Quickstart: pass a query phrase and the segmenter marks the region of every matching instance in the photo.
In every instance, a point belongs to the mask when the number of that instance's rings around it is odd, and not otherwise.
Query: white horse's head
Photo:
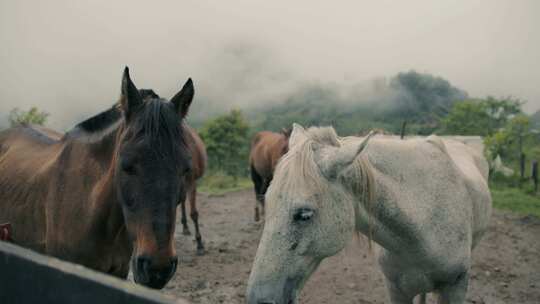
[[[372,134],[359,141],[342,141],[331,127],[305,129],[295,123],[289,142],[290,150],[279,162],[272,182],[266,195],[267,211],[264,229],[248,283],[247,295],[249,304],[261,304],[265,303],[284,304],[296,303],[296,298],[306,281],[324,258],[335,254],[344,248],[351,238],[355,229],[355,208],[358,192],[367,193],[373,182],[370,174],[366,174],[362,167],[367,163],[360,155]]]

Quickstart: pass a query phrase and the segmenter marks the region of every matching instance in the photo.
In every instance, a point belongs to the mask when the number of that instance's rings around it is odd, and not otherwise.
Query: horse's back
[[[61,138],[61,134],[44,128],[40,129],[25,126],[21,126],[0,132],[0,222],[10,222],[13,227],[13,238],[16,243],[23,246],[42,251],[44,247],[44,235],[45,219],[43,206],[47,192],[48,180],[46,176],[47,169],[58,151],[57,144]]]

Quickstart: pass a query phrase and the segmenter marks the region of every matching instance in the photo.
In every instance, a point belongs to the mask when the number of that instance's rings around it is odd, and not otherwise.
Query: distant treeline
[[[412,71],[404,73],[400,73],[389,80],[376,81],[371,88],[354,88],[346,90],[337,85],[307,85],[283,100],[234,111],[203,122],[195,122],[208,147],[210,158],[210,168],[234,176],[247,174],[247,160],[250,141],[253,134],[261,130],[279,131],[295,122],[308,126],[317,125],[332,125],[340,135],[358,135],[372,129],[382,129],[389,133],[400,134],[404,122],[407,122],[406,133],[410,135],[448,134],[453,135],[479,135],[485,138],[487,156],[491,159],[498,155],[515,168],[523,152],[531,159],[540,159],[540,141],[534,128],[540,115],[526,116],[522,110],[523,101],[510,97],[498,98],[491,97],[481,98],[472,98],[464,91],[452,85],[446,79]]]

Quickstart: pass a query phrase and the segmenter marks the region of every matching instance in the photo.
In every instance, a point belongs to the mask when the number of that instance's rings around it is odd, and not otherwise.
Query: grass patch
[[[198,186],[198,191],[204,193],[214,195],[220,195],[225,193],[247,189],[249,189],[253,187],[252,181],[246,177],[239,177],[235,179],[234,177],[225,174],[221,172],[215,172],[204,176],[200,182]]]
[[[536,195],[532,195],[527,193],[522,189],[517,188],[499,187],[492,187],[491,191],[493,202],[493,206],[498,209],[503,209],[512,211],[517,213],[529,215],[534,215],[540,218],[540,196]]]

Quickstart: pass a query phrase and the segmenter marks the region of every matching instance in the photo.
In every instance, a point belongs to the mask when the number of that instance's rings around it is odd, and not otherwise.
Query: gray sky
[[[513,96],[529,101],[525,109],[530,112],[540,109],[540,1],[531,0],[389,1],[231,1],[113,1],[107,0],[75,1],[0,0],[0,122],[15,105],[24,108],[35,105],[52,113],[49,125],[55,128],[64,129],[93,113],[97,113],[114,102],[119,94],[121,72],[124,65],[129,65],[135,83],[141,88],[153,88],[162,96],[170,98],[189,76],[195,80],[198,100],[208,100],[226,107],[284,96],[299,82],[328,82],[340,84],[357,83],[379,77],[390,77],[398,72],[412,69],[441,76],[474,96]]]

